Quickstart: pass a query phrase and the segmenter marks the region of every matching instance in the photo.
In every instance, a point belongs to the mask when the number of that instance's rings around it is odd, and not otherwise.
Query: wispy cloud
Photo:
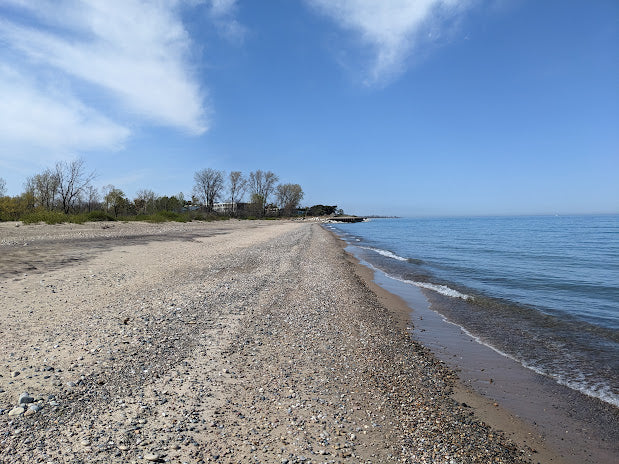
[[[371,47],[373,56],[366,82],[372,84],[388,80],[399,74],[405,69],[407,60],[417,47],[436,40],[445,22],[452,19],[472,2],[468,0],[390,0],[386,1],[368,0],[305,0],[314,8],[332,19],[343,28],[357,33],[364,45]]]
[[[75,150],[102,149],[109,149],[113,150],[121,148],[130,132],[127,128],[116,123],[97,111],[88,107],[61,88],[50,84],[40,84],[32,78],[0,63],[0,139],[5,150],[9,147],[16,151],[15,155],[22,156],[18,147],[26,145],[31,148],[36,148],[37,152],[48,155],[52,153],[65,154]]]
[[[236,7],[237,0],[210,0],[211,14],[218,16],[223,16],[228,15],[233,13]]]
[[[247,31],[245,27],[237,21],[234,15],[237,9],[237,0],[209,0],[210,8],[210,15],[221,35],[231,42],[238,44],[242,43],[244,41]]]
[[[68,151],[120,147],[129,135],[128,125],[147,123],[176,128],[194,134],[202,134],[208,127],[205,96],[190,64],[191,40],[181,21],[182,2],[174,0],[153,2],[134,0],[111,2],[104,0],[41,0],[34,2],[19,0],[4,0],[0,20],[0,121],[0,145],[3,141],[45,144]]]

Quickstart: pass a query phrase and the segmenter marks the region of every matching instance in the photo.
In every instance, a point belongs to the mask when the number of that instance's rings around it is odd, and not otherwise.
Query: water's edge
[[[443,256],[443,261],[430,267],[427,262],[416,259],[418,255],[413,251],[394,243],[390,246],[386,243],[376,246],[376,240],[400,240],[407,244],[408,235],[402,235],[402,224],[395,226],[396,233],[391,228],[391,224],[381,223],[366,230],[360,224],[358,229],[325,226],[355,249],[354,254],[406,287],[414,287],[423,290],[436,311],[481,343],[535,372],[551,378],[556,382],[613,405],[619,408],[619,394],[616,371],[619,367],[619,332],[611,326],[597,325],[575,317],[570,313],[560,314],[547,313],[534,302],[524,303],[504,299],[438,276],[432,272],[440,266],[449,267],[449,256]],[[504,284],[510,288],[529,288],[531,281],[517,273]],[[462,266],[468,268],[472,266],[465,259],[465,254],[459,257]],[[441,242],[440,247],[449,250],[450,244]],[[425,232],[416,230],[417,243],[421,242],[419,235]],[[403,247],[404,253],[390,251],[391,246],[395,250]],[[482,279],[487,270],[474,274]],[[575,282],[579,279],[572,276],[567,282]]]
[[[619,420],[619,409],[609,404],[559,384],[553,380],[524,367],[520,362],[485,344],[458,325],[449,321],[435,310],[431,301],[436,295],[434,289],[424,289],[390,276],[366,261],[355,245],[347,243],[346,251],[374,273],[374,282],[384,290],[404,300],[409,307],[412,325],[411,336],[432,350],[437,357],[458,373],[462,384],[477,393],[499,404],[514,416],[537,431],[545,443],[559,452],[566,463],[594,463],[615,462],[618,455],[619,434],[616,425]]]

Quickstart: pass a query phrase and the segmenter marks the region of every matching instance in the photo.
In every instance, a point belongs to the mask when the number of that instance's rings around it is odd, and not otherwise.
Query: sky
[[[89,171],[96,171],[96,187],[112,184],[132,198],[139,189],[150,189],[160,195],[191,194],[194,172],[207,168],[248,173],[258,169],[275,171],[282,183],[300,183],[305,194],[302,205],[335,204],[352,214],[418,216],[619,213],[619,2],[613,0],[276,0],[0,0],[0,173],[11,196],[22,193],[25,179],[59,162],[82,158]]]

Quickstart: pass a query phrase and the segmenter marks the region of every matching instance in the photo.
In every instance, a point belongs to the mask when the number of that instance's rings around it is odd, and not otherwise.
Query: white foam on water
[[[362,246],[358,248],[360,248],[373,251],[383,256],[391,258],[396,260],[403,261],[408,261],[407,258],[404,258],[394,253],[387,250],[380,249],[371,247],[364,247]]]
[[[552,373],[545,369],[540,368],[530,363],[504,352],[468,331],[467,329],[445,317],[445,316],[437,312],[446,323],[457,326],[459,329],[478,343],[487,347],[500,355],[510,359],[522,365],[523,367],[543,376],[551,378],[559,384],[580,392],[588,396],[596,398],[619,408],[619,397],[613,393],[611,388],[607,385],[600,383],[593,385],[585,379],[584,374],[572,371],[568,374],[571,378],[566,377],[563,373]]]
[[[444,295],[455,298],[460,298],[465,300],[471,298],[471,296],[464,294],[444,285],[401,279],[389,274],[384,271],[380,270],[388,277],[395,280],[422,288],[428,289]],[[384,256],[390,257],[402,261],[409,261],[405,258],[403,258],[391,252],[370,247],[356,246],[360,248],[374,251]],[[379,270],[379,269],[369,263],[363,262],[369,267],[375,270]]]
[[[559,384],[580,392],[588,396],[593,397],[619,408],[619,396],[613,393],[612,388],[605,384],[599,382],[594,384],[586,380],[585,375],[581,373],[571,370],[567,376],[565,373],[556,373],[550,372],[546,369],[542,369],[528,363],[518,360],[523,366],[541,375],[552,378]]]
[[[428,289],[449,297],[458,298],[465,300],[470,299],[471,296],[462,293],[447,286],[443,285],[429,283],[396,278],[396,277],[386,274],[388,277],[401,282],[417,286],[418,287]]]

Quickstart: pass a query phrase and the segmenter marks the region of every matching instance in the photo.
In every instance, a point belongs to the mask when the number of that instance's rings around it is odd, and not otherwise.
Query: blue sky
[[[355,214],[440,215],[619,213],[619,5],[618,1],[432,0],[178,0],[145,1],[3,0],[0,4],[0,176],[6,180],[9,195],[21,194],[25,178],[54,165],[55,161],[80,157],[97,173],[96,186],[112,184],[131,195],[145,187],[161,194],[191,193],[194,172],[207,167],[227,171],[273,170],[283,182],[301,183],[305,193],[304,204],[336,204]]]

